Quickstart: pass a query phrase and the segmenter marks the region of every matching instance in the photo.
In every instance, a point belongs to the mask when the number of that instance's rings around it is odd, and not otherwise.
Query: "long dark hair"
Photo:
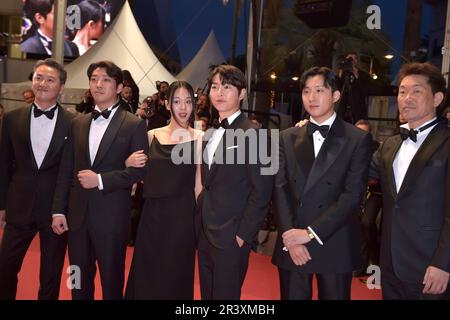
[[[84,0],[78,4],[79,10],[80,8],[81,18],[80,29],[81,29],[91,20],[96,23],[101,20],[104,24],[105,18],[105,9],[97,2],[90,0]]]
[[[189,119],[188,126],[192,127],[194,126],[195,112],[195,100],[194,91],[192,87],[188,82],[184,81],[175,81],[169,86],[168,91],[168,101],[172,117],[177,123],[180,127],[184,127],[183,125],[179,123],[178,119],[174,116],[173,105],[174,95],[176,91],[177,90],[181,88],[185,88],[188,92],[192,102],[192,110]]]

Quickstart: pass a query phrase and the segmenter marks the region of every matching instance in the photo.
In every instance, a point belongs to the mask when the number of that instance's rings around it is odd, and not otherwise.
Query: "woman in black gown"
[[[169,88],[167,107],[171,112],[171,120],[168,126],[148,131],[150,145],[147,175],[144,181],[144,194],[145,202],[137,233],[134,253],[125,295],[126,299],[193,299],[196,238],[194,225],[196,198],[201,189],[199,166],[194,159],[194,154],[201,152],[201,131],[192,128],[194,95],[192,87],[185,81],[175,81]],[[144,165],[147,158],[142,152],[136,152],[127,159],[127,166],[139,167]],[[185,162],[177,165],[177,158],[182,156]]]

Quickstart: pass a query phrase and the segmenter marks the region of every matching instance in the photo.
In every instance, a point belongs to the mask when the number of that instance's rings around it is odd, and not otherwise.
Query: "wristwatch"
[[[309,238],[312,240],[315,238],[314,234],[310,231],[311,230],[307,228],[306,230]]]

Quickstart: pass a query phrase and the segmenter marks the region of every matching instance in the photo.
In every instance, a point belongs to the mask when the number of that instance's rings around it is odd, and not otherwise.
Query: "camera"
[[[162,102],[166,100],[167,100],[166,94],[162,92],[160,92],[159,95],[159,100]]]
[[[155,110],[155,103],[152,98],[153,97],[149,96],[145,98],[143,102],[147,105],[142,108],[145,114],[145,118],[148,118],[153,115],[153,114]]]
[[[349,57],[343,60],[339,63],[339,68],[342,69],[343,72],[353,72],[353,58],[351,57]]]

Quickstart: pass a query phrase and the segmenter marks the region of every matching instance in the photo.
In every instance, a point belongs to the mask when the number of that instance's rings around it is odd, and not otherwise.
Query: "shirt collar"
[[[42,108],[34,101],[33,104],[39,109],[43,111],[48,111],[54,108],[57,104],[58,103],[56,103],[50,107],[45,110]]]
[[[436,117],[434,117],[434,118],[422,124],[422,125],[415,129],[417,133],[417,137],[420,137],[424,135],[427,135],[437,124],[426,129],[426,130],[421,131],[417,130],[438,118]],[[407,128],[405,129],[410,130],[410,128],[408,123],[406,123],[402,125],[399,127]]]
[[[227,118],[228,124],[231,125],[234,120],[241,114],[241,110],[237,110],[235,113],[228,117]],[[220,119],[218,120],[222,120],[224,119]]]
[[[42,39],[48,42],[52,42],[52,39],[43,34],[38,28],[37,33],[38,31],[39,35],[41,38]]]
[[[331,127],[334,122],[336,118],[337,117],[336,112],[333,112],[332,116],[330,116],[327,120],[320,124],[312,117],[310,117],[310,121],[315,124],[318,125],[327,125]]]
[[[113,107],[117,105],[119,102],[117,102],[115,103],[106,109],[109,111],[113,110]],[[96,104],[94,109],[100,112],[102,112],[102,111]],[[117,108],[119,107],[118,105]]]

